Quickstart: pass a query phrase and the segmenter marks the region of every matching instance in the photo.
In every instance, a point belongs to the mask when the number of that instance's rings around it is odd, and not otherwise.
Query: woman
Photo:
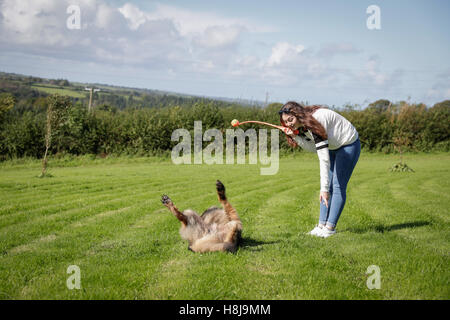
[[[310,152],[317,152],[320,163],[320,211],[319,224],[308,234],[326,238],[336,233],[336,225],[346,202],[346,193],[347,185],[360,154],[361,147],[358,133],[352,124],[342,116],[331,110],[318,106],[303,106],[290,100],[279,111],[281,124],[295,130],[300,130],[298,135],[287,135],[287,141],[292,147],[299,146]]]

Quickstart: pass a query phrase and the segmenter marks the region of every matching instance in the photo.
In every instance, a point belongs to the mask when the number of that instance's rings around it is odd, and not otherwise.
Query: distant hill
[[[93,94],[93,106],[107,105],[114,108],[123,109],[129,107],[135,108],[160,107],[174,105],[188,105],[193,104],[199,101],[220,103],[225,105],[260,106],[265,105],[262,102],[218,97],[209,97],[192,95],[166,91],[141,88],[125,87],[106,84],[71,82],[66,79],[50,79],[20,74],[0,72],[0,92],[8,92],[13,94],[18,100],[23,99],[36,98],[53,94],[67,95],[77,102],[84,104],[89,103],[89,92],[85,88],[95,88],[101,90]]]

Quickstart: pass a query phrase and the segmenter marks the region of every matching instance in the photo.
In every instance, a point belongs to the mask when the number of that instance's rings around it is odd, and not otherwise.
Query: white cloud
[[[5,0],[1,4],[1,11],[3,18],[2,27],[10,32],[7,39],[14,40],[21,43],[28,44],[35,42],[38,39],[47,43],[53,44],[61,40],[58,36],[52,37],[50,32],[57,28],[61,20],[53,13],[59,10],[65,10],[65,7],[58,2],[46,0],[26,1]]]
[[[446,100],[450,99],[450,69],[448,69],[438,74],[437,73],[436,79],[433,84],[431,88],[427,90],[425,97],[428,99],[432,99],[435,101],[439,101]]]
[[[104,63],[120,63],[140,64],[150,67],[155,67],[158,63],[164,65],[164,60],[179,55],[186,56],[188,46],[185,40],[180,38],[172,22],[163,19],[140,22],[138,9],[130,6],[124,6],[127,17],[118,9],[101,0],[70,0],[65,1],[53,0],[5,0],[0,3],[3,18],[0,22],[0,45],[4,50],[26,52],[36,55],[42,55],[82,61],[96,61]],[[66,27],[66,21],[70,15],[65,12],[69,4],[79,4],[81,13],[81,30],[71,30]],[[138,19],[130,24],[130,19]]]
[[[169,68],[174,72],[179,70],[195,72],[195,68],[218,71],[217,68],[222,68],[238,57],[241,38],[244,33],[259,32],[266,32],[274,29],[245,19],[225,17],[215,13],[189,10],[157,3],[153,11],[145,11],[131,3],[126,3],[118,8],[103,0],[4,0],[0,2],[2,17],[0,21],[0,45],[4,51],[26,52],[30,54],[83,61],[95,61],[101,63],[127,63],[152,68]],[[72,4],[79,5],[81,10],[81,30],[69,30],[65,25],[69,16],[66,11],[67,7]]]
[[[351,75],[352,80],[359,84],[371,86],[374,88],[392,88],[400,85],[404,73],[402,69],[399,68],[389,73],[381,71],[381,58],[377,55],[371,55],[368,59],[363,69],[356,72],[352,72]]]
[[[356,54],[361,52],[361,50],[355,47],[353,43],[347,42],[341,42],[339,43],[330,43],[322,45],[318,53],[318,55],[323,57],[329,59],[337,55],[348,54]]]
[[[95,26],[98,28],[110,31],[110,28],[117,24],[118,21],[120,21],[120,18],[118,10],[102,3],[97,6],[95,20]]]
[[[157,3],[154,10],[146,11],[131,3],[116,7],[104,0],[0,0],[1,15],[0,24],[0,46],[3,52],[10,51],[50,57],[57,59],[71,60],[126,68],[139,68],[157,76],[156,71],[176,77],[192,78],[200,75],[208,85],[209,79],[234,83],[250,82],[260,86],[296,87],[305,86],[332,89],[344,80],[348,83],[362,83],[377,87],[394,86],[401,75],[394,72],[390,74],[381,70],[379,57],[370,57],[361,71],[352,71],[345,66],[337,68],[332,65],[331,58],[337,55],[357,54],[361,52],[351,43],[326,43],[317,49],[307,47],[299,41],[280,41],[271,43],[270,37],[266,38],[256,54],[247,49],[252,44],[242,42],[252,38],[253,33],[274,32],[276,28],[241,18],[227,17],[213,12],[195,11]],[[68,4],[79,4],[81,9],[81,30],[69,30],[66,26]],[[448,94],[448,87],[433,89]],[[254,43],[261,42],[261,37],[255,37]],[[243,44],[248,47],[243,51]]]
[[[118,8],[103,0],[0,0],[2,16],[0,20],[0,46],[6,50],[83,61],[96,61],[106,63],[122,63],[139,64],[146,67],[170,68],[174,72],[181,69],[194,71],[200,65],[204,65],[206,70],[211,70],[228,65],[238,54],[241,37],[244,33],[266,31],[271,29],[243,19],[223,17],[215,13],[194,11],[156,3],[154,11],[145,11],[130,2]],[[81,30],[69,30],[66,26],[66,21],[69,16],[66,12],[67,6],[78,3],[81,10]]]
[[[195,11],[163,4],[157,4],[155,11],[147,14],[148,19],[162,18],[172,20],[182,36],[191,36],[195,34],[204,33],[209,28],[213,26],[221,26],[226,27],[235,26],[239,26],[249,32],[273,32],[278,29],[267,24],[260,24],[244,19],[226,17],[210,12]]]
[[[222,48],[236,45],[241,34],[248,32],[267,32],[271,28],[263,26],[241,19],[223,17],[211,12],[199,12],[168,5],[156,4],[155,11],[147,12],[141,10],[136,6],[130,3],[125,3],[118,11],[126,18],[129,26],[133,30],[137,30],[144,24],[149,21],[157,21],[166,20],[171,22],[181,37],[192,45],[191,53],[196,47],[214,49],[224,49]]]
[[[210,48],[222,48],[231,45],[237,44],[238,39],[243,30],[242,31],[242,27],[236,26],[212,26],[205,29],[203,33],[193,37],[193,42],[201,47]]]
[[[268,66],[280,65],[282,63],[287,62],[291,62],[297,58],[304,50],[304,45],[293,45],[289,43],[285,42],[280,42],[275,45],[272,49],[272,53],[268,60]]]
[[[121,14],[127,19],[129,27],[133,30],[134,30],[138,29],[141,24],[145,23],[147,19],[148,19],[146,14],[137,7],[134,5],[130,3],[126,3],[126,4],[118,9]]]
[[[366,64],[365,76],[370,79],[377,85],[381,85],[385,83],[388,78],[388,76],[387,75],[380,72],[379,71],[378,62],[378,58],[374,57],[371,57]]]

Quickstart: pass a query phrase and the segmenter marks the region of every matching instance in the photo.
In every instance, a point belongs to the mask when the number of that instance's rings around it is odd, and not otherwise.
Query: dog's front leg
[[[164,206],[166,206],[181,223],[185,226],[186,226],[188,222],[186,216],[176,208],[172,201],[167,195],[163,195],[161,199],[161,203],[162,202]]]

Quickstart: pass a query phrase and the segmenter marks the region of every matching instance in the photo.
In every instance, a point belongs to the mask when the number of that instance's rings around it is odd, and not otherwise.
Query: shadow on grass
[[[355,233],[359,233],[374,232],[382,233],[401,229],[412,228],[426,226],[431,224],[431,222],[425,221],[412,221],[414,222],[409,222],[398,224],[396,224],[388,226],[380,224],[374,225],[368,227],[362,228],[349,228],[344,231]]]
[[[257,240],[247,237],[243,237],[241,240],[240,245],[240,249],[242,250],[259,251],[263,249],[262,246],[270,244],[278,243],[280,241],[263,241]]]

